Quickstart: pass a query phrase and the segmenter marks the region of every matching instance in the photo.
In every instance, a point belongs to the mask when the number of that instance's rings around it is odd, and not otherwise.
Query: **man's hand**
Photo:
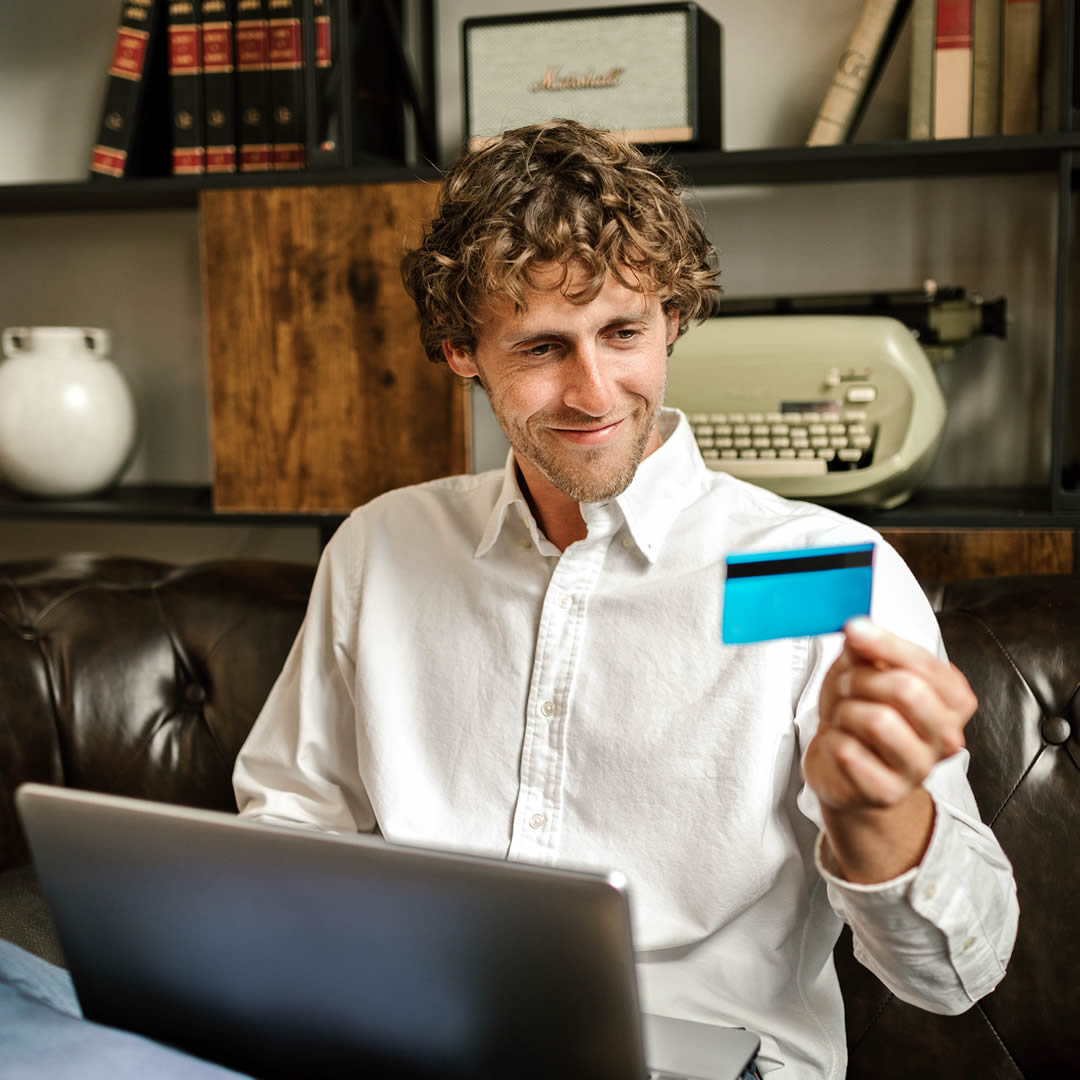
[[[853,619],[845,629],[845,647],[825,677],[820,696],[818,730],[806,753],[805,778],[820,800],[831,849],[844,874],[854,880],[885,880],[919,862],[933,827],[933,805],[921,784],[936,764],[964,746],[964,729],[978,703],[961,671],[919,647],[863,619]]]

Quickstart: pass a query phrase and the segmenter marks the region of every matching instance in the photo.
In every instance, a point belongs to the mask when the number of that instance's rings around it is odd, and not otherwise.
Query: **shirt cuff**
[[[931,838],[920,863],[897,877],[880,883],[860,884],[848,881],[829,868],[830,852],[823,831],[815,844],[815,864],[827,884],[831,904],[843,919],[894,956],[907,951],[921,939],[928,946],[933,939],[943,942],[947,959],[970,1000],[976,1000],[995,986],[1004,975],[1004,963],[995,946],[995,934],[985,929],[982,916],[990,915],[990,928],[1007,919],[997,900],[996,876],[1006,868],[992,852],[980,850],[977,828],[963,813],[940,801],[931,791],[936,813]]]

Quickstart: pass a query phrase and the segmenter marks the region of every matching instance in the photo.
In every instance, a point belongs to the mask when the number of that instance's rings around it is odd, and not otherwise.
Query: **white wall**
[[[927,278],[1008,299],[1014,317],[1008,343],[991,340],[967,347],[943,378],[951,408],[945,443],[931,478],[933,485],[1043,484],[1048,472],[1054,182],[1049,176],[995,179],[871,182],[744,189],[706,188],[695,196],[720,255],[729,296],[918,286]],[[134,385],[144,437],[127,481],[209,483],[211,472],[195,211],[0,216],[0,326],[46,323],[105,326],[113,332],[114,356]],[[0,5],[0,183],[83,178],[100,111],[119,0],[8,0]],[[834,62],[860,10],[862,0],[707,0],[702,4],[725,28],[724,123],[728,149],[800,144],[810,129]],[[89,526],[0,522],[0,558],[94,544],[131,553],[202,556],[265,553],[314,558],[318,541],[312,528]],[[513,6],[481,0],[441,0],[437,5],[439,144],[444,164],[456,154],[462,137],[460,26],[465,16],[586,6],[578,0],[549,0]],[[857,141],[905,136],[909,37],[904,32],[868,109]],[[497,457],[498,438],[482,429],[479,440]]]

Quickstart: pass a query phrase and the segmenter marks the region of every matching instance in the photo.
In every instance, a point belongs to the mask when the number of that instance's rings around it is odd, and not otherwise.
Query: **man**
[[[998,985],[1011,952],[1018,917],[1010,864],[979,817],[965,777],[964,727],[977,704],[963,676],[946,662],[935,619],[906,566],[872,531],[830,511],[781,498],[705,467],[683,416],[662,406],[667,354],[690,321],[707,313],[717,290],[714,252],[670,172],[614,137],[567,121],[512,131],[448,172],[437,217],[403,266],[429,356],[483,385],[512,448],[504,471],[435,481],[383,495],[355,511],[326,546],[302,630],[237,762],[233,782],[243,816],[334,830],[380,830],[387,839],[537,862],[624,871],[632,885],[640,992],[647,1011],[755,1030],[763,1041],[757,1069],[789,1078],[842,1078],[846,1065],[842,1002],[831,956],[843,919],[853,927],[857,955],[899,996],[933,1011],[960,1012]],[[878,542],[872,615],[839,634],[730,648],[718,641],[725,554],[858,541]],[[7,1057],[60,1076],[67,1061],[84,1077],[129,1072],[188,1078],[233,1075],[133,1036],[82,1023],[67,975],[13,948],[0,951],[0,990],[24,1016]]]
[[[513,131],[463,159],[446,175],[437,217],[402,265],[428,356],[482,385],[512,448],[504,471],[445,479],[389,493],[356,510],[331,540],[321,561],[304,626],[237,763],[233,782],[244,816],[338,830],[379,830],[388,839],[542,863],[623,870],[632,884],[642,1003],[647,1011],[754,1029],[763,1039],[758,1069],[788,1077],[842,1077],[846,1066],[842,1000],[830,956],[843,920],[853,927],[857,954],[899,997],[936,1012],[960,1012],[998,985],[1011,951],[1018,918],[1009,862],[979,817],[965,777],[964,727],[977,705],[964,677],[947,662],[933,615],[906,566],[872,531],[828,510],[792,502],[704,467],[684,417],[662,407],[668,353],[691,320],[707,314],[718,288],[714,252],[670,171],[615,137],[565,120]],[[872,621],[856,620],[842,634],[729,648],[718,641],[725,554],[866,541],[878,542]]]

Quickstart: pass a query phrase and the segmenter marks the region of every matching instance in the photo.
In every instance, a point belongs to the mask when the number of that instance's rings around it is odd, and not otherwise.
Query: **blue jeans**
[[[84,1020],[68,972],[0,939],[0,1069],[5,1080],[122,1080],[151,1077],[163,1080],[243,1080],[239,1074],[136,1035]]]
[[[0,939],[0,1056],[4,1080],[119,1080],[150,1077],[156,1080],[246,1080],[250,1078],[139,1036],[84,1020],[70,976],[65,970]],[[761,1080],[753,1065],[743,1075],[742,1080]]]

